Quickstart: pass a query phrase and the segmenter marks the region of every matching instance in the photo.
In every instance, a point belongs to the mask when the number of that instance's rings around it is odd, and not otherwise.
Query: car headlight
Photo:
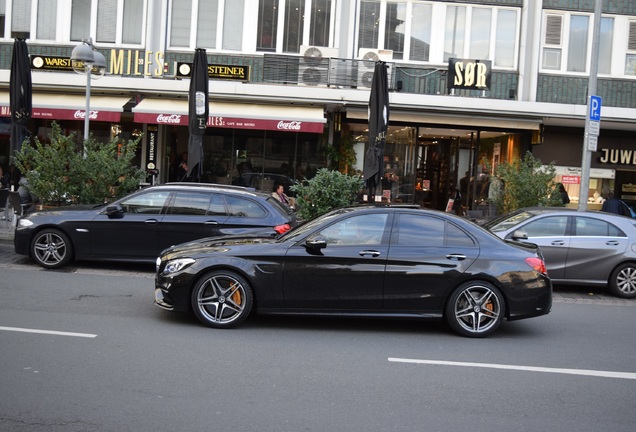
[[[195,260],[191,258],[182,258],[180,259],[176,259],[168,262],[163,271],[163,275],[167,275],[178,272],[186,268],[195,262]]]
[[[18,220],[18,227],[28,227],[33,225],[33,223],[31,220],[22,218]]]

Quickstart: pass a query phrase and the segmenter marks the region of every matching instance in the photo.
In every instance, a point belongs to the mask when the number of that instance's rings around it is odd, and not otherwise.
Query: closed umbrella
[[[375,65],[370,96],[368,114],[369,136],[368,148],[365,156],[363,174],[363,179],[368,192],[368,200],[371,201],[381,183],[384,172],[384,155],[389,118],[389,100],[387,64],[379,60]]]
[[[10,77],[10,100],[11,122],[10,155],[13,156],[15,152],[20,150],[23,142],[28,134],[26,126],[31,117],[32,107],[32,86],[31,71],[28,48],[25,39],[15,39],[13,49]]]
[[[208,100],[209,96],[209,86],[208,65],[206,53],[206,49],[196,49],[195,52],[189,91],[189,132],[190,134],[188,146],[188,177],[200,178],[202,171],[203,148],[202,144],[209,112]]]

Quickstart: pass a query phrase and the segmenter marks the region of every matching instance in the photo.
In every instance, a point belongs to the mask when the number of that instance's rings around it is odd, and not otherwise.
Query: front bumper
[[[159,307],[165,310],[170,310],[170,311],[174,310],[174,306],[167,300],[167,292],[164,292],[164,290],[160,288],[155,288],[154,296],[155,296],[154,304]]]

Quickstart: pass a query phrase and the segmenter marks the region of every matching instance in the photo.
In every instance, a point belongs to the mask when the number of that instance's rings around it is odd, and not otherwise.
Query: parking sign
[[[602,101],[601,97],[592,95],[594,96],[590,96],[589,107],[589,120],[594,121],[600,121],[601,117],[601,105]]]

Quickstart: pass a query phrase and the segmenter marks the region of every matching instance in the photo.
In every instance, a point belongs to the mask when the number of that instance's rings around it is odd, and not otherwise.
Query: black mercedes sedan
[[[158,257],[155,284],[155,304],[164,309],[176,311],[192,311],[203,324],[217,328],[229,328],[241,324],[252,311],[264,314],[290,314],[445,319],[452,329],[463,336],[484,337],[495,331],[504,319],[515,320],[548,314],[552,303],[552,288],[540,250],[535,245],[503,240],[471,222],[447,213],[404,206],[360,206],[335,210],[306,223],[278,238],[233,237],[204,239],[168,248]]]
[[[15,253],[31,256],[34,261],[45,268],[59,268],[74,260],[99,260],[153,263],[162,250],[170,246],[209,236],[240,235],[275,236],[286,232],[297,224],[295,214],[291,209],[267,194],[256,192],[243,187],[196,183],[170,183],[145,188],[112,203],[94,207],[64,207],[28,214],[18,220],[14,240]]]

